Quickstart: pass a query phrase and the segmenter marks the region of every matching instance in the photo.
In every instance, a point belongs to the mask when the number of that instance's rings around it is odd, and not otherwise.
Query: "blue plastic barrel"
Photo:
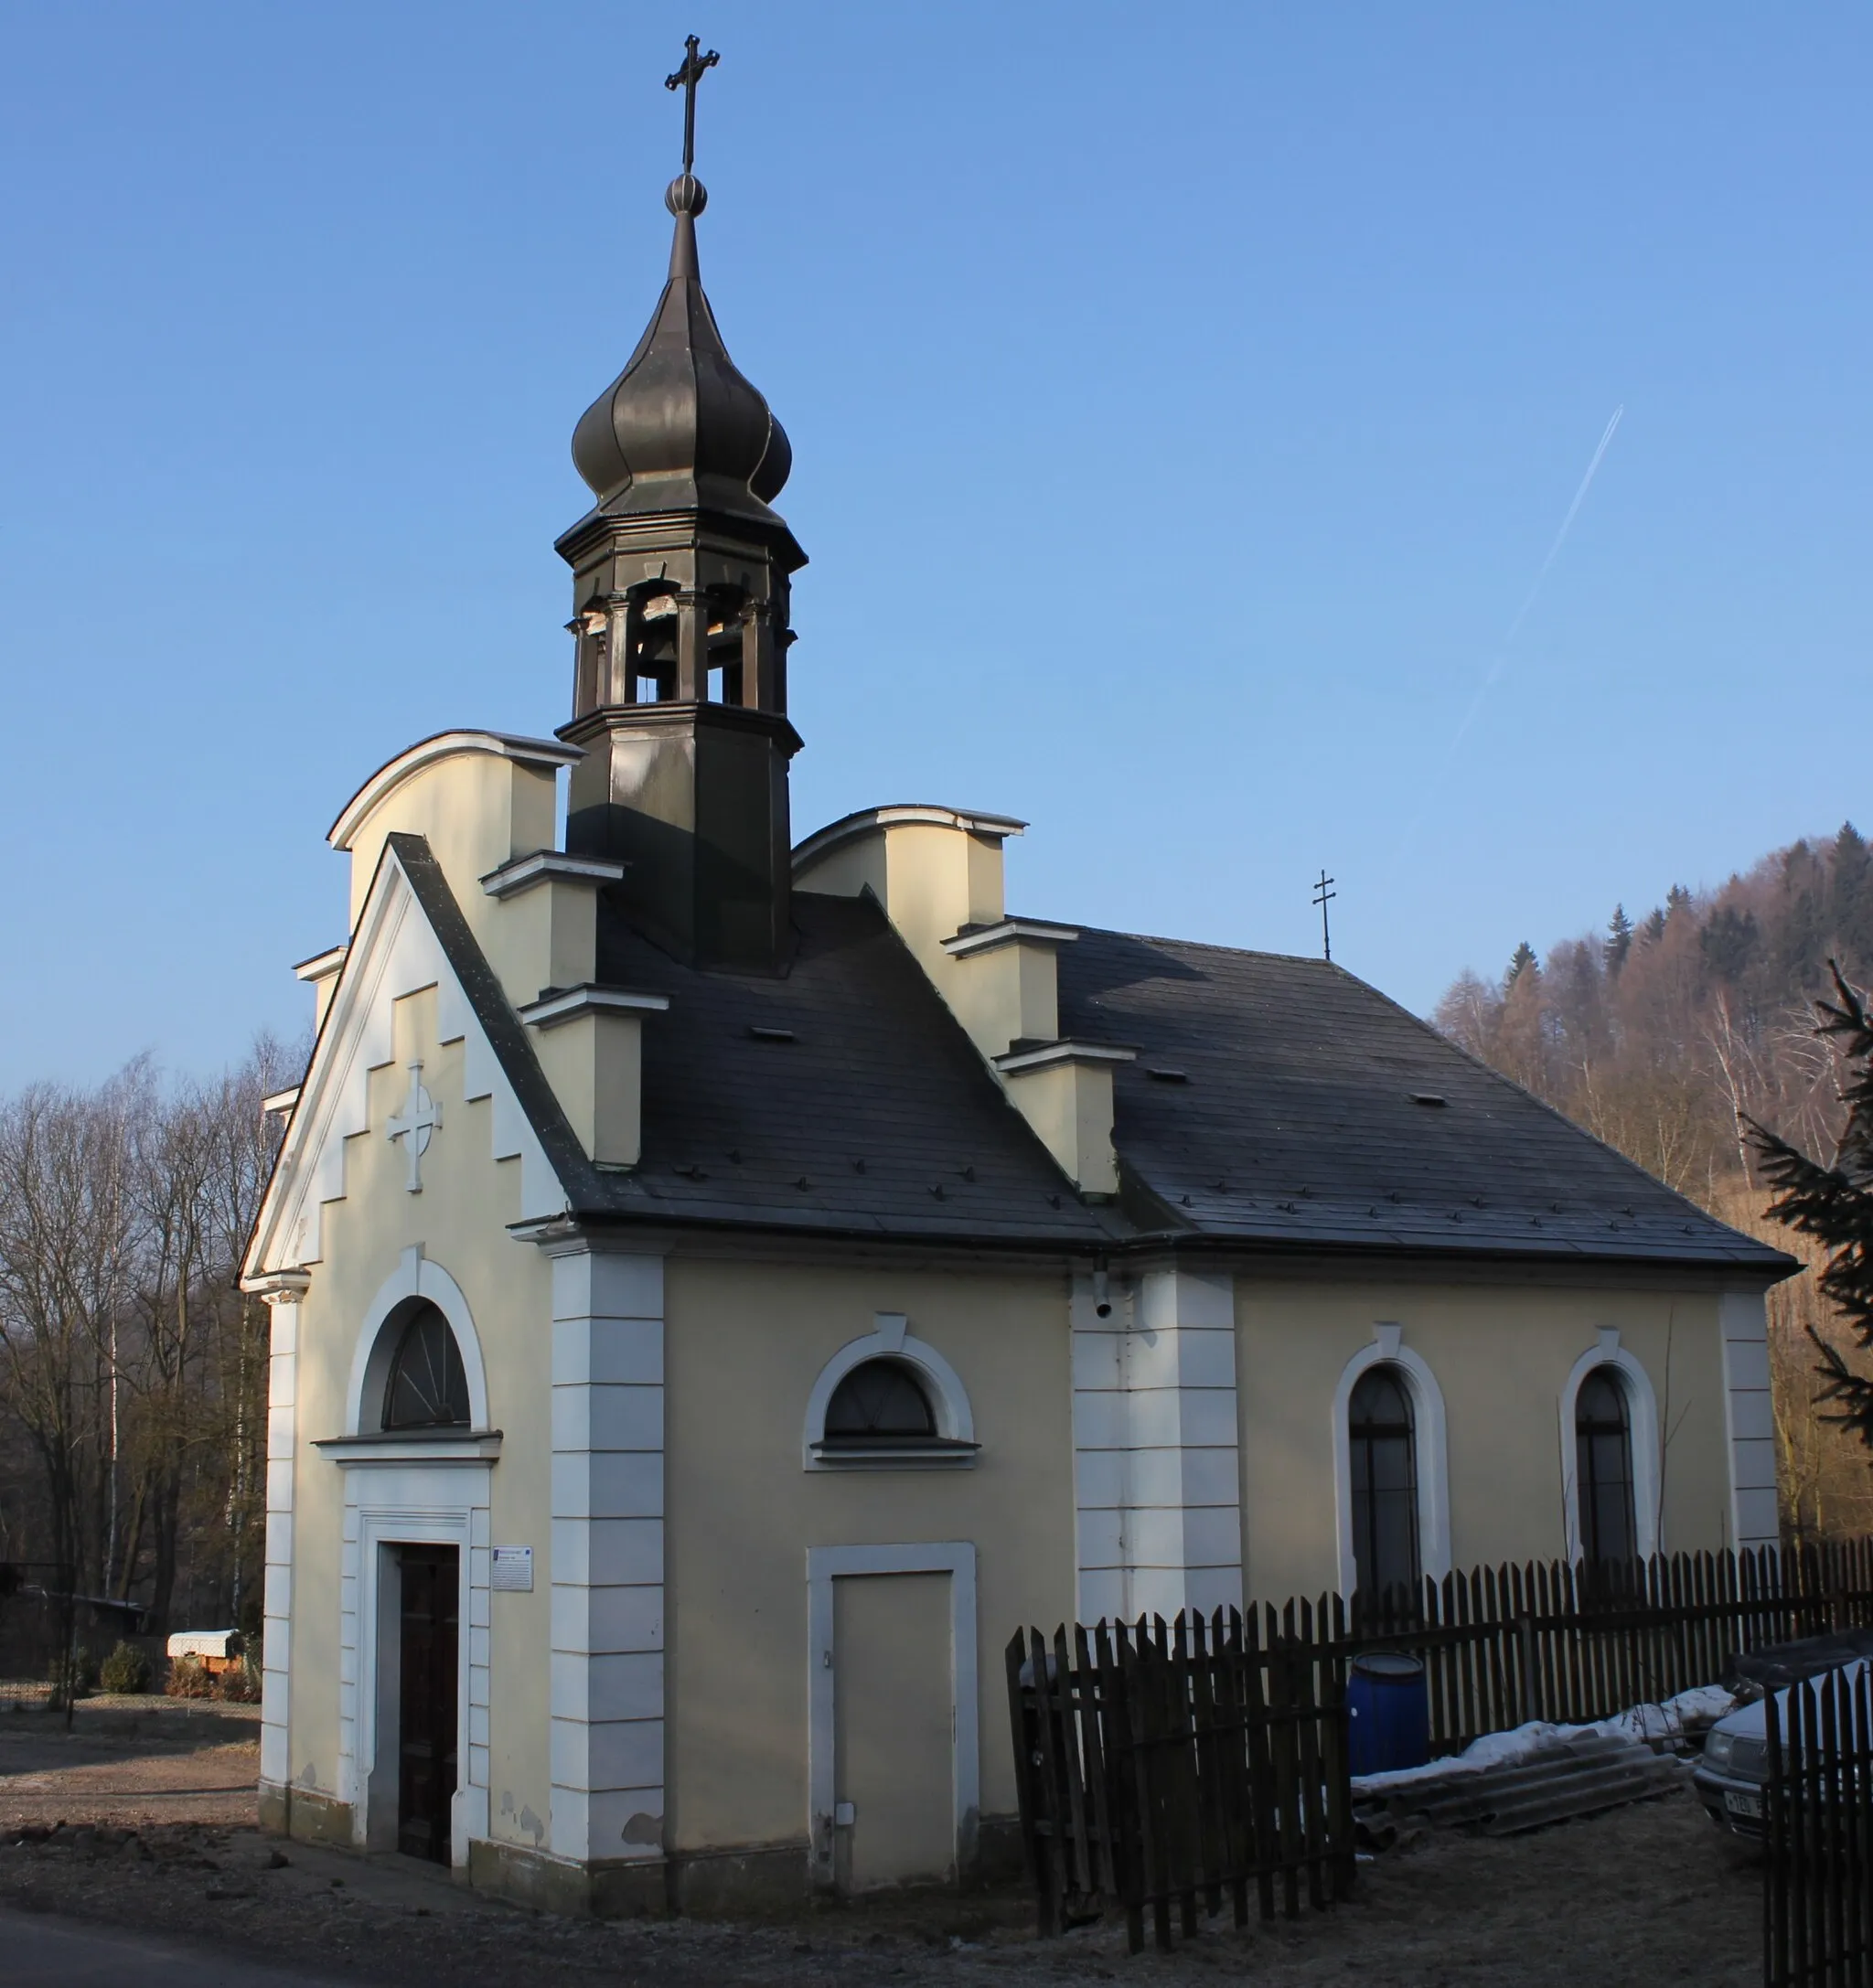
[[[1361,1776],[1421,1765],[1429,1759],[1429,1694],[1424,1664],[1418,1658],[1396,1652],[1370,1652],[1352,1660],[1347,1691],[1351,1773]]]

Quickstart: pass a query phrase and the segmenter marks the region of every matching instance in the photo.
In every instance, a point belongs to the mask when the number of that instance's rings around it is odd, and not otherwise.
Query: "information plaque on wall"
[[[498,1591],[533,1591],[533,1550],[530,1545],[496,1545],[491,1552],[491,1589]]]

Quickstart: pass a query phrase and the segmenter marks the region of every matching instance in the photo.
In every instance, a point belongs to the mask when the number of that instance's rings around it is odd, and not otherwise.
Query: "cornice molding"
[[[621,881],[627,866],[621,862],[551,850],[539,850],[511,860],[479,878],[482,888],[488,896],[500,900],[549,881],[598,885]]]
[[[669,996],[585,983],[569,989],[556,990],[516,1010],[520,1020],[534,1028],[551,1028],[588,1013],[634,1013],[667,1011],[670,1005]]]

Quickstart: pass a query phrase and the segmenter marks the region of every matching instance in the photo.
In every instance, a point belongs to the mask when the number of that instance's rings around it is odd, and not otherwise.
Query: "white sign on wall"
[[[492,1547],[490,1586],[493,1590],[520,1591],[530,1592],[533,1588],[533,1548],[530,1545],[499,1545]]]

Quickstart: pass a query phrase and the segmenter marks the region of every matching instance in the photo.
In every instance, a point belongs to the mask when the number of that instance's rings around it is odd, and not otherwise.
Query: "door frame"
[[[457,1784],[451,1809],[451,1866],[466,1866],[469,1840],[487,1836],[489,1822],[487,1775],[489,1571],[489,1470],[487,1465],[451,1461],[375,1469],[348,1468],[340,1609],[339,1798],[351,1803],[353,1844],[361,1850],[395,1849],[399,1797],[400,1577],[396,1549],[405,1544],[455,1545],[458,1553],[457,1710]]]
[[[834,1583],[837,1579],[899,1574],[947,1573],[950,1580],[953,1843],[956,1872],[959,1879],[974,1864],[979,1812],[979,1708],[975,1546],[968,1542],[808,1547],[808,1805],[810,1874],[815,1887],[830,1888],[834,1882],[834,1816],[837,1783]]]

